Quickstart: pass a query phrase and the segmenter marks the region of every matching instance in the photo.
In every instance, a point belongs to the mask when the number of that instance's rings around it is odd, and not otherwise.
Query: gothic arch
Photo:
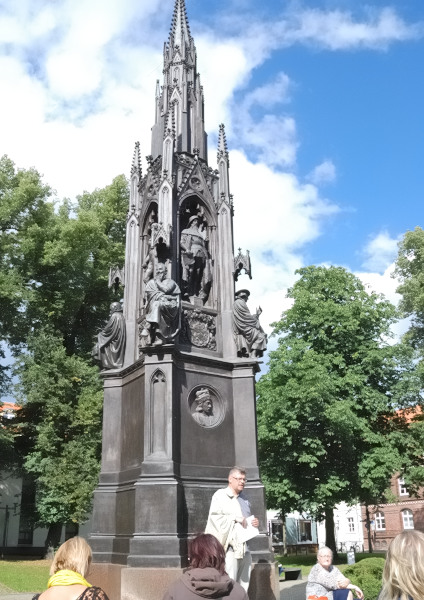
[[[160,225],[158,222],[158,206],[156,201],[151,201],[143,217],[142,230],[141,258],[141,262],[143,273],[143,278],[144,284],[154,276],[156,265],[160,262],[165,263],[169,258],[169,251],[161,236]]]
[[[209,226],[212,227],[216,226],[216,221],[215,210],[213,213],[208,204],[202,196],[194,193],[191,189],[187,194],[180,198],[179,204],[180,224],[181,229],[185,227],[190,217],[200,213]]]
[[[167,390],[167,383],[165,374],[161,369],[157,369],[153,374],[150,381],[150,400],[148,408],[148,433],[147,438],[148,442],[147,455],[157,457],[166,457],[168,454],[167,424],[166,420],[167,414],[166,400]]]

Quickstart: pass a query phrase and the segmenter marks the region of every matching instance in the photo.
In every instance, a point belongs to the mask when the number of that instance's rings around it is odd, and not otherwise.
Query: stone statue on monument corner
[[[233,307],[233,332],[237,350],[238,357],[262,357],[267,348],[267,336],[260,325],[259,318],[263,310],[259,307],[255,314],[251,314],[247,305],[247,301],[250,294],[249,290],[243,289],[236,292]]]
[[[124,365],[124,360],[126,340],[126,326],[122,306],[120,302],[113,302],[110,306],[110,316],[109,320],[103,329],[97,334],[97,341],[92,351],[92,356],[95,361],[100,363],[103,369],[115,369],[120,368]]]

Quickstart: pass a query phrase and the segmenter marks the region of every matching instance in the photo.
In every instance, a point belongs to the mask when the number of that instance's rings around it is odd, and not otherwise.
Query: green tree
[[[37,516],[37,524],[50,527],[46,545],[56,546],[62,523],[83,523],[90,509],[92,494],[98,478],[101,441],[102,390],[97,367],[90,365],[87,360],[75,355],[69,356],[59,335],[52,331],[41,330],[29,336],[27,350],[18,360],[15,371],[20,380],[16,387],[17,399],[23,407],[19,416],[20,427],[17,445],[23,457],[23,471],[30,474],[35,482]]]
[[[18,334],[20,318],[23,313],[28,289],[28,284],[17,265],[20,260],[22,244],[28,232],[38,228],[45,231],[54,213],[54,207],[49,201],[51,190],[44,184],[40,175],[35,169],[19,170],[10,158],[3,155],[0,159],[0,303],[1,307],[0,318],[0,396],[5,395],[8,391],[10,361],[5,362],[5,350],[13,339],[23,343],[26,334],[22,331]],[[13,438],[13,422],[3,419],[0,424],[0,454],[2,458],[2,467],[10,469],[15,466],[12,444]]]
[[[288,293],[295,303],[274,326],[274,334],[279,335],[278,348],[270,353],[269,371],[258,381],[257,392],[259,459],[269,504],[285,514],[295,509],[308,511],[320,519],[325,515],[327,527],[327,544],[335,550],[333,519],[333,508],[339,501],[372,503],[383,498],[394,470],[402,471],[413,460],[420,465],[422,458],[414,456],[420,443],[421,429],[411,437],[407,414],[398,410],[420,403],[419,385],[413,366],[411,349],[401,344],[389,345],[390,328],[396,319],[396,309],[381,296],[367,292],[359,279],[342,268],[310,266],[297,271],[300,278]]]
[[[397,292],[402,296],[400,304],[400,308],[405,316],[411,317],[411,324],[404,340],[419,350],[420,356],[424,357],[424,229],[417,227],[412,231],[407,231],[399,244],[398,255],[395,268],[394,275],[400,282]],[[424,366],[421,359],[420,370],[421,374],[424,378]]]
[[[35,478],[37,523],[50,526],[52,536],[60,523],[71,521],[82,523],[89,509],[93,490],[97,479],[100,454],[102,397],[98,369],[92,365],[90,356],[95,334],[108,319],[110,302],[119,298],[108,287],[108,274],[110,265],[123,264],[126,215],[128,204],[128,183],[124,176],[119,176],[106,188],[79,196],[75,202],[65,201],[56,205],[51,199],[51,192],[35,170],[18,170],[10,159],[3,157],[0,161],[0,298],[4,309],[0,318],[0,334],[15,356],[15,374],[19,379],[14,391],[22,407],[14,427],[19,431],[16,442],[24,471]]]
[[[0,160],[0,302],[1,306],[0,321],[0,343],[20,342],[24,341],[27,331],[23,332],[19,328],[30,286],[32,282],[30,278],[26,278],[21,268],[24,261],[24,255],[28,255],[26,240],[33,236],[35,231],[47,231],[54,216],[54,206],[49,200],[51,193],[50,188],[42,182],[41,176],[35,169],[19,170],[7,156],[2,156]],[[0,384],[4,383],[4,378],[7,374],[7,367],[3,364],[0,368]],[[0,351],[0,359],[4,359],[3,345]]]

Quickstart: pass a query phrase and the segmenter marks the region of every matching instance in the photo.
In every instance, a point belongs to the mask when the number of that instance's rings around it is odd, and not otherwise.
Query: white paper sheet
[[[252,521],[255,517],[252,515],[246,519],[247,521],[247,527],[245,528],[240,524],[238,524],[237,536],[238,540],[242,542],[246,542],[260,534],[259,533],[259,528],[252,526]]]

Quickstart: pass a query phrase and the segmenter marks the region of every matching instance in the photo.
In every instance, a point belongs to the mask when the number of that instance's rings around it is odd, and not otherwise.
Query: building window
[[[271,523],[272,539],[272,543],[275,544],[283,544],[283,525],[281,521],[272,521]]]
[[[399,478],[398,481],[399,495],[402,496],[409,495],[408,491],[405,485],[404,479],[403,478]]]
[[[403,510],[402,509],[403,528],[406,529],[414,529],[413,514],[411,510],[407,509]]]
[[[376,530],[384,530],[386,529],[385,522],[385,518],[384,513],[380,511],[375,514],[375,518]]]
[[[300,542],[305,542],[312,541],[312,534],[311,521],[307,520],[299,520],[298,523],[298,529],[299,533],[298,540]]]
[[[22,485],[20,501],[17,506],[19,507],[19,516],[18,545],[33,545],[33,536],[35,504],[35,489],[34,482],[31,477],[25,476],[22,481]]]
[[[33,541],[33,530],[32,523],[28,521],[26,517],[21,514],[19,525],[18,540],[18,545],[32,545]]]
[[[354,518],[352,517],[348,517],[347,519],[348,525],[348,529],[349,533],[351,533],[355,532],[355,527]]]

